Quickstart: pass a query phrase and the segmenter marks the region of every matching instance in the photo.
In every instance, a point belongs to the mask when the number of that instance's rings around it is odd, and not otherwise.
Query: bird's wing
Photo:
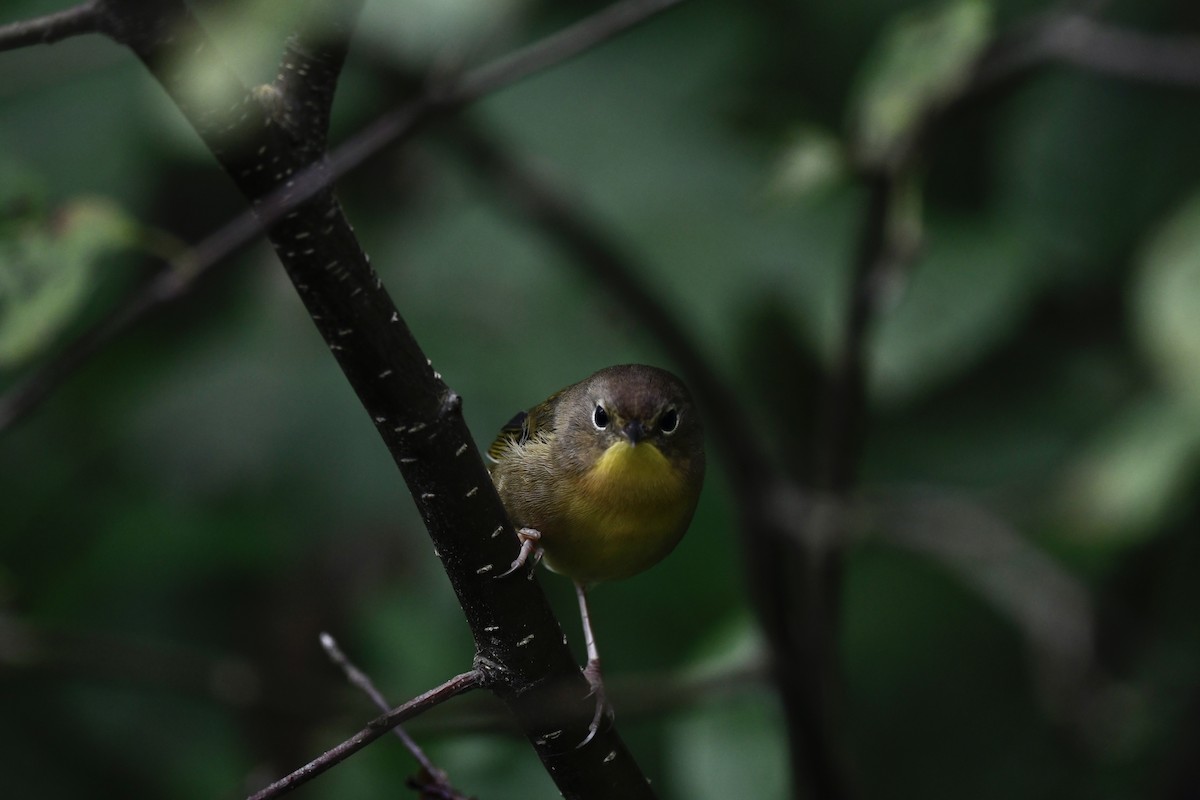
[[[487,450],[487,457],[494,462],[499,462],[511,447],[523,445],[529,439],[528,412],[520,411],[507,423],[501,429]]]
[[[529,411],[518,412],[500,431],[487,450],[487,457],[494,462],[499,462],[513,446],[522,447],[532,438],[549,430],[553,424],[554,410],[562,390]]]

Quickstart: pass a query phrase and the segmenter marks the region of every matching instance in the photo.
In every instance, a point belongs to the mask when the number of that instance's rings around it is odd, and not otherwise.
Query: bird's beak
[[[641,440],[645,438],[645,430],[641,420],[632,420],[623,427],[622,432],[632,445],[637,445]]]

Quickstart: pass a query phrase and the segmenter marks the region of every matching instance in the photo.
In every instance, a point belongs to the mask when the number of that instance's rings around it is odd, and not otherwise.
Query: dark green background
[[[1200,420],[1200,90],[1135,83],[1052,64],[948,120],[927,149],[921,181],[926,242],[910,276],[870,331],[872,411],[862,474],[868,497],[918,507],[916,545],[885,510],[855,530],[843,600],[844,746],[863,798],[1186,798],[1200,793],[1200,610],[1197,478]],[[261,245],[103,352],[16,430],[0,433],[0,777],[7,797],[235,797],[353,733],[373,712],[319,651],[316,633],[329,630],[396,703],[470,667],[472,641],[398,474],[270,252]],[[814,385],[800,366],[832,359],[866,196],[839,155],[881,41],[917,4],[888,0],[795,3],[694,1],[585,56],[482,101],[466,115],[532,168],[560,185],[643,266],[643,278],[688,325],[721,375],[737,384],[751,419],[710,421],[765,438],[784,462],[800,458]],[[340,193],[374,265],[436,368],[465,399],[467,419],[481,445],[517,410],[609,363],[670,363],[621,302],[512,212],[433,130],[343,180]],[[12,385],[155,268],[142,247],[25,248],[32,237],[60,234],[65,209],[99,207],[190,244],[243,208],[205,151],[144,70],[119,46],[91,36],[0,56],[0,270],[81,271],[87,288],[21,357],[0,365],[0,387]],[[631,691],[668,673],[701,674],[753,662],[762,647],[750,611],[721,461],[713,462],[695,524],[678,551],[651,572],[594,592],[594,618],[622,730],[664,798],[785,797],[782,717],[765,683],[735,684],[665,713],[640,715]],[[380,65],[479,64],[598,8],[597,3],[433,2],[370,2],[335,107],[337,140],[398,101]],[[485,697],[437,711],[412,727],[459,788],[487,800],[556,796],[524,742],[471,726],[469,712],[494,710]],[[204,17],[249,81],[270,80],[287,3],[204,4]],[[396,742],[385,739],[300,792],[300,798],[399,797],[414,765]],[[1128,0],[1107,5],[1103,19],[1156,35],[1198,35],[1200,12],[1189,0]],[[579,639],[570,584],[542,575],[570,637]],[[999,30],[1049,6],[1005,1],[992,7]],[[22,291],[0,293],[0,338],[12,336]],[[786,168],[799,154],[813,158],[824,181],[797,185]],[[9,2],[0,23],[56,9],[59,3]],[[1095,637],[1081,664],[1059,657],[1090,623]],[[1062,607],[1059,584],[1085,589],[1088,606]]]

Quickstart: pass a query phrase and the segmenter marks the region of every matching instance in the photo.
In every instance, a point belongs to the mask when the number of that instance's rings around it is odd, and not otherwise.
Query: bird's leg
[[[608,701],[600,670],[600,659],[591,625],[585,586],[577,581],[575,585],[579,603],[580,613],[588,660],[582,672],[591,686],[591,695],[595,697],[596,704],[594,717],[589,727],[589,734],[575,749],[582,748],[592,740],[598,731],[603,716],[613,717],[613,710]]]
[[[496,577],[501,578],[508,576],[526,564],[531,554],[533,555],[533,563],[529,571],[529,577],[532,578],[533,570],[540,561],[543,555],[543,550],[537,544],[542,535],[538,530],[526,527],[518,530],[517,534],[521,543],[521,547],[517,557],[512,563],[509,570]]]

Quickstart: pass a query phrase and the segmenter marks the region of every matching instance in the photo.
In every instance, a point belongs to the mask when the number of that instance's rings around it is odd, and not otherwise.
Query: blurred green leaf
[[[1022,311],[1043,281],[1036,259],[1010,231],[1000,225],[942,224],[929,239],[926,255],[915,266],[896,308],[880,318],[872,376],[876,398],[885,403],[905,402],[962,372],[995,347],[1020,319]]]
[[[528,0],[395,0],[385,3],[367,3],[357,30],[364,44],[380,52],[392,54],[404,61],[426,62],[437,59],[461,59],[482,41],[492,45],[513,24],[518,14],[528,4]]]
[[[0,235],[6,240],[10,235],[8,228],[17,221],[27,217],[37,210],[44,208],[46,191],[42,178],[22,165],[7,158],[0,158]]]
[[[673,727],[668,757],[669,781],[677,787],[675,796],[701,800],[724,800],[741,797],[786,797],[788,782],[782,724],[775,696],[763,692],[729,703],[701,707],[683,716]]]
[[[846,161],[841,142],[828,131],[814,127],[804,127],[794,133],[782,151],[771,175],[768,190],[770,196],[781,199],[800,199],[818,194],[844,178],[847,174]]]
[[[755,46],[749,32],[753,9],[687,4],[655,23],[480,103],[477,110],[502,139],[516,142],[515,155],[565,189],[579,209],[633,256],[642,279],[677,312],[717,362],[736,363],[737,323],[729,312],[769,292],[795,303],[806,334],[830,343],[840,305],[825,289],[837,283],[847,250],[846,234],[855,209],[853,193],[835,188],[799,213],[763,198],[772,155],[734,136],[728,126],[729,99],[723,88],[730,76],[729,67]],[[562,361],[576,365],[538,384],[549,391],[570,377],[621,359],[663,360],[642,326],[621,314],[622,304],[593,280],[579,281],[577,263],[529,232],[529,226],[519,219],[504,238],[524,240],[520,259],[500,263],[493,254],[500,239],[464,235],[463,203],[458,201],[451,215],[441,214],[437,238],[456,260],[414,265],[419,280],[461,285],[463,275],[477,270],[498,287],[478,290],[492,310],[476,314],[476,320],[499,315],[499,332],[511,352],[538,352],[539,358],[497,361],[495,386],[530,385],[516,370],[539,371]],[[490,251],[471,263],[455,255],[474,248]],[[460,362],[479,372],[478,357],[465,351]],[[516,309],[521,309],[522,325],[511,324]],[[512,205],[487,198],[492,209]],[[444,316],[437,304],[424,305]]]
[[[992,28],[992,8],[986,0],[955,0],[903,15],[886,31],[873,56],[866,63],[857,94],[852,101],[852,126],[857,156],[867,164],[885,165],[914,131],[926,114],[951,99],[970,77],[972,64],[987,44]]]
[[[1134,279],[1133,308],[1136,333],[1168,390],[1178,399],[1192,407],[1200,409],[1200,195],[1196,195],[1160,227],[1141,254]]]
[[[1059,511],[1077,536],[1120,545],[1138,542],[1155,533],[1171,512],[1179,510],[1179,501],[1189,482],[1200,445],[1200,419],[1190,410],[1160,399],[1152,399],[1135,406],[1100,434],[1075,464],[1067,469],[1058,500]]]
[[[237,3],[202,6],[205,26],[213,40],[221,43],[222,57],[250,83],[271,81],[274,77],[285,40],[296,28],[298,21],[302,24],[309,20],[296,4],[277,3],[272,0],[242,0]],[[214,77],[205,75],[188,64],[188,74],[194,79],[211,81]]]
[[[730,696],[712,694],[700,697],[671,724],[672,732],[667,760],[670,783],[675,786],[675,796],[692,798],[696,800],[743,797],[747,785],[752,785],[754,797],[783,797],[786,792],[786,757],[780,736],[781,724],[774,696],[757,688]],[[765,664],[764,647],[759,630],[747,616],[737,615],[716,628],[696,647],[690,672],[695,678],[729,676],[753,664]],[[755,778],[748,784],[747,775]]]
[[[49,217],[26,218],[7,226],[0,239],[0,366],[11,366],[42,350],[74,316],[87,299],[100,258],[111,251],[133,244],[137,236],[137,225],[114,204],[100,198],[82,198],[74,201]]]

